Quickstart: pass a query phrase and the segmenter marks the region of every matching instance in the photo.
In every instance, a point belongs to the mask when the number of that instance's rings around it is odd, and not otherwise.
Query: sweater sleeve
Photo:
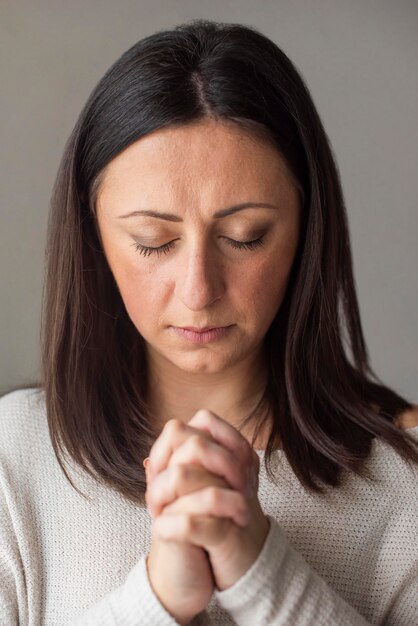
[[[155,626],[175,626],[179,623],[167,612],[155,594],[149,581],[145,554],[130,571],[124,583],[107,594],[92,607],[70,622],[69,626],[129,626],[147,626],[151,624]],[[203,626],[211,623],[205,611],[198,615],[190,622],[191,626]]]
[[[70,622],[68,626],[150,626],[177,626],[178,622],[167,612],[152,589],[148,576],[146,562],[146,555],[144,555],[131,570],[124,583],[107,594],[97,603],[74,620]],[[198,615],[190,622],[190,626],[203,626],[211,623],[205,610]]]
[[[178,623],[164,608],[153,591],[148,578],[145,554],[131,570],[124,583],[110,592],[91,608],[69,623],[79,626],[95,625],[108,626],[143,626],[151,624],[158,626],[174,626]],[[32,622],[33,615],[30,604],[37,592],[28,586],[22,561],[18,537],[10,511],[8,500],[9,489],[4,488],[5,471],[0,472],[0,624],[15,626]]]
[[[14,626],[19,624],[19,617],[22,624],[25,617],[27,620],[27,615],[23,615],[19,610],[18,598],[21,602],[23,608],[26,604],[26,591],[23,570],[21,563],[17,539],[14,532],[12,520],[9,514],[6,496],[3,486],[2,475],[0,471],[0,624],[6,624]]]
[[[146,563],[146,555],[143,555],[131,570],[123,583],[108,593],[89,609],[83,611],[80,615],[68,622],[68,626],[150,626],[178,626],[178,622],[167,612],[155,594],[149,581]],[[8,491],[3,484],[3,472],[0,470],[0,624],[15,626],[37,622],[37,607],[30,604],[36,601],[38,591],[26,577],[21,555],[21,548],[8,505]],[[190,622],[190,626],[204,626],[211,623],[207,612],[203,611]]]
[[[148,624],[154,624],[158,626],[174,626],[178,623],[165,609],[160,603],[151,586],[147,574],[145,554],[132,569],[128,575],[124,583],[107,594],[91,608],[81,614],[77,619],[70,622],[71,626],[101,625],[106,626],[142,626]]]
[[[215,590],[215,595],[219,603],[231,616],[238,626],[251,626],[258,624],[265,626],[309,626],[313,624],[317,626],[366,626],[370,623],[332,589],[323,578],[314,571],[299,552],[292,548],[279,524],[272,516],[268,515],[270,523],[270,529],[258,558],[242,577],[232,586],[222,591]],[[406,626],[407,622],[396,622],[397,626]]]

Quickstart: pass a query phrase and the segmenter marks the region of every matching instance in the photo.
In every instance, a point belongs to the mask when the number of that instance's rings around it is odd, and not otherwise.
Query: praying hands
[[[257,497],[259,458],[245,438],[232,426],[208,410],[199,410],[186,425],[178,420],[169,420],[152,447],[146,464],[147,482],[146,503],[153,518],[152,535],[153,541],[147,564],[151,584],[160,600],[179,622],[185,624],[206,607],[214,589],[223,590],[228,588],[244,575],[259,555],[269,530],[269,522],[262,510]]]

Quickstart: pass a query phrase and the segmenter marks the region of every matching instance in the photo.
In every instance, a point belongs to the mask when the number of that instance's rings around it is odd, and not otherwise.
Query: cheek
[[[280,306],[285,294],[295,253],[294,245],[287,249],[279,248],[280,252],[273,252],[267,256],[261,257],[248,263],[237,284],[241,284],[241,289],[237,289],[235,299],[241,299],[247,311],[258,321],[265,320],[267,324],[271,322]],[[244,282],[242,276],[246,276]]]
[[[149,325],[150,320],[154,322],[159,317],[164,301],[164,294],[161,289],[161,285],[165,284],[152,268],[152,265],[145,262],[141,263],[141,259],[127,259],[126,256],[114,256],[108,255],[108,262],[117,285],[122,299],[128,314],[131,320],[139,331]]]

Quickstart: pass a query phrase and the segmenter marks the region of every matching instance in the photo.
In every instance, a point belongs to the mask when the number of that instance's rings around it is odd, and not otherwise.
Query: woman
[[[120,57],[94,89],[67,143],[54,188],[49,226],[42,338],[43,376],[36,389],[16,390],[1,399],[1,621],[8,624],[309,624],[411,624],[416,614],[416,475],[418,426],[417,407],[377,380],[369,365],[354,286],[348,229],[340,182],[327,138],[308,91],[291,62],[278,47],[253,28],[197,20],[144,38]]]

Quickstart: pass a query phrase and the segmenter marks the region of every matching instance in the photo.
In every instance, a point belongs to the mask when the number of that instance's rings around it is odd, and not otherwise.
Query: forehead
[[[110,162],[103,173],[99,190],[100,204],[120,206],[142,198],[146,203],[165,202],[179,205],[192,203],[207,204],[255,200],[254,193],[263,196],[274,194],[276,198],[294,192],[295,182],[280,153],[271,140],[230,122],[205,120],[186,125],[163,128],[149,134],[133,143]],[[261,202],[266,197],[257,197]]]

